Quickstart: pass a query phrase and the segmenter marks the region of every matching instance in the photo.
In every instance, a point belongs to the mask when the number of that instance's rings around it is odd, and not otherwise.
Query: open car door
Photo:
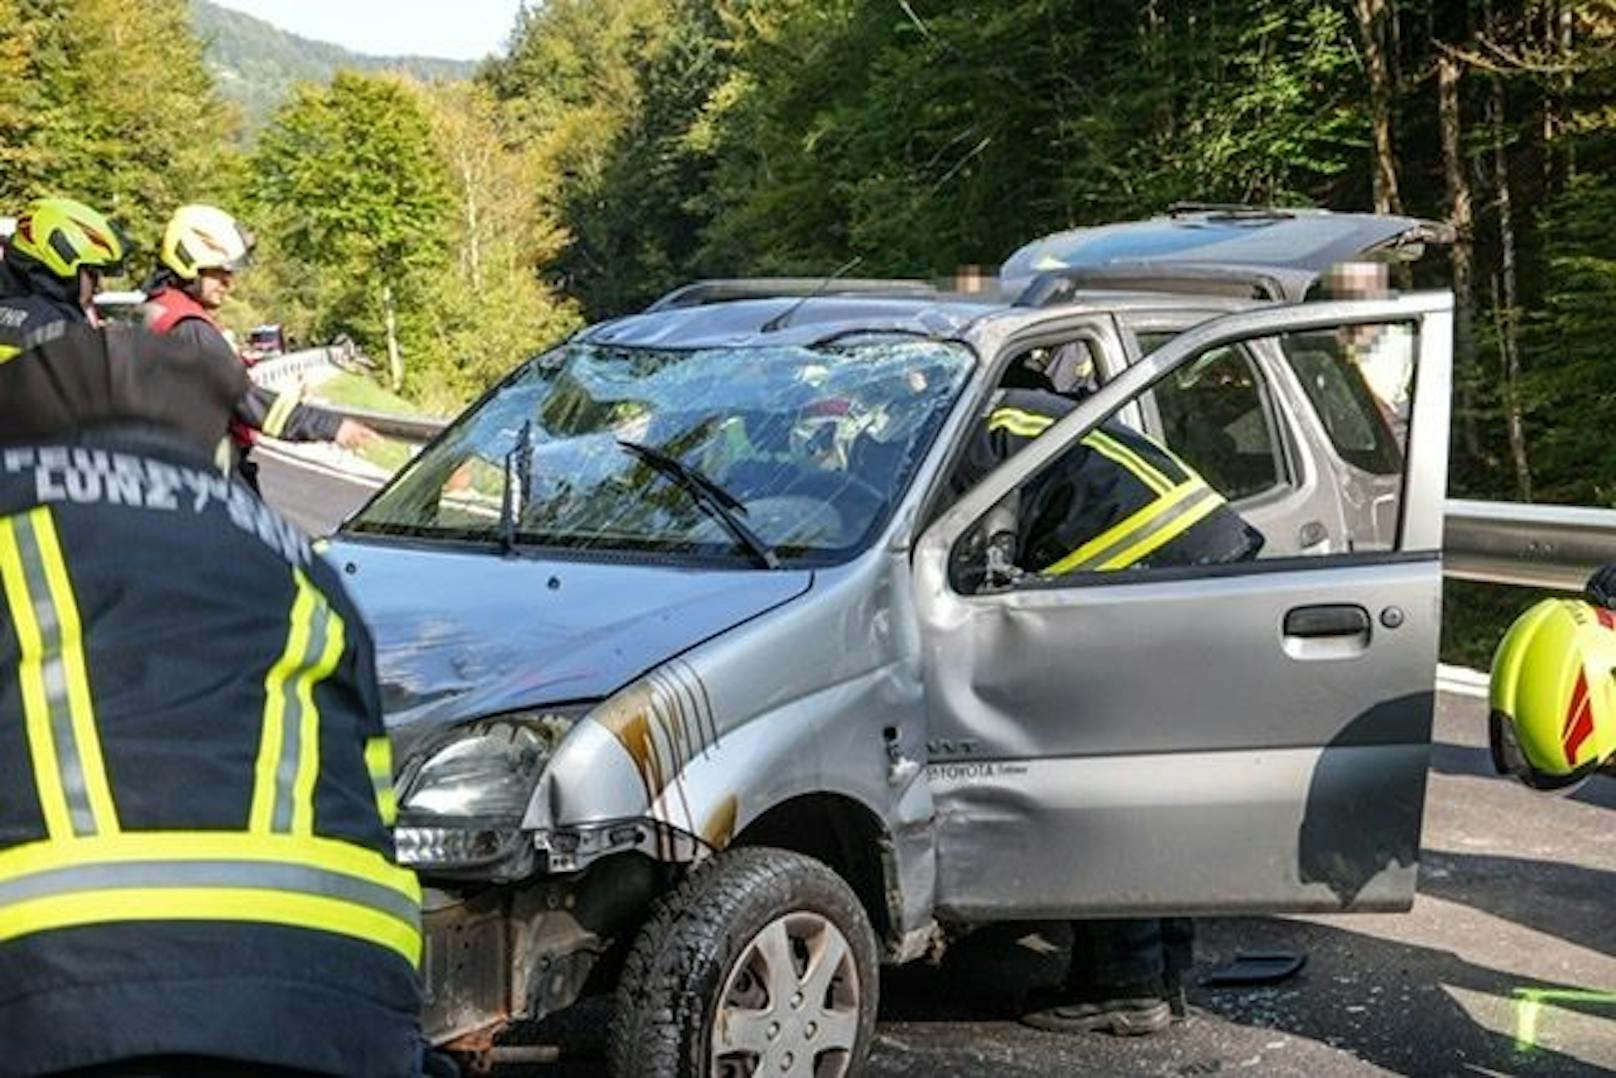
[[[938,808],[939,910],[962,919],[1404,908],[1412,901],[1430,740],[1441,595],[1441,548],[1449,414],[1451,295],[1431,292],[1387,300],[1284,306],[1224,316],[1187,331],[1132,366],[964,496],[927,530],[916,547],[917,596],[926,648],[933,793]],[[1297,482],[1313,482],[1322,467],[1352,468],[1353,416],[1327,413],[1372,399],[1366,394],[1331,396],[1308,379],[1360,378],[1370,350],[1401,349],[1409,379],[1401,416],[1367,414],[1356,419],[1396,431],[1395,504],[1367,517],[1343,510],[1344,541],[1309,548],[1277,541],[1251,561],[1172,568],[1095,567],[1051,576],[1035,567],[972,594],[983,521],[1108,417],[1124,418],[1168,376],[1217,375],[1220,358],[1240,346],[1293,359],[1291,392],[1274,394],[1317,439],[1293,439]],[[1041,328],[1033,323],[1003,345],[1002,359]],[[1314,446],[1338,446],[1346,460],[1313,460]],[[1168,446],[1192,469],[1197,463],[1186,446]]]

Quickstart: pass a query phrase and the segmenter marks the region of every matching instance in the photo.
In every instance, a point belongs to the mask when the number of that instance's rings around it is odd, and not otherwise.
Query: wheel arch
[[[729,848],[768,847],[789,850],[822,862],[838,874],[856,894],[879,938],[890,948],[896,945],[900,933],[896,927],[901,913],[901,902],[895,879],[896,866],[892,838],[876,813],[854,797],[832,792],[804,793],[777,803],[748,822],[729,844]]]

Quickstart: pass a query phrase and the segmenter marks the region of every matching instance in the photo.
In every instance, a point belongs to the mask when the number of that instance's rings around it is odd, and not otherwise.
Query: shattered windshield
[[[748,530],[783,559],[835,560],[866,544],[887,517],[967,380],[974,358],[965,346],[946,342],[869,338],[833,347],[747,347],[673,351],[574,343],[530,362],[495,390],[407,468],[345,527],[348,532],[511,543],[525,547],[647,552],[746,560],[732,524],[720,519],[708,482]]]

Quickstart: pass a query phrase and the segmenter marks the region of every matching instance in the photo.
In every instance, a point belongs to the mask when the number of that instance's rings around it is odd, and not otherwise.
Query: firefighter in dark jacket
[[[0,1076],[67,1073],[135,1075],[413,1075],[421,1065],[418,1024],[419,884],[396,863],[388,827],[393,811],[389,750],[381,718],[370,635],[335,573],[297,531],[209,460],[246,385],[240,364],[213,362],[139,328],[71,326],[0,370],[0,890]]]
[[[1170,450],[1112,419],[1099,426],[1020,491],[1010,557],[1016,571],[1052,576],[1078,572],[1221,563],[1249,559],[1261,548],[1263,537],[1231,510],[1223,496]],[[956,492],[968,490],[1004,461],[1024,448],[1077,406],[1072,396],[1057,392],[1039,370],[1024,366],[1011,370],[1004,388],[970,446],[954,480]]]
[[[1113,419],[1099,425],[1020,490],[1008,516],[996,510],[989,518],[1007,522],[1007,530],[988,538],[990,555],[1001,567],[1000,585],[1023,575],[1058,576],[1071,573],[1214,564],[1251,559],[1260,551],[1264,538],[1228,506],[1225,498],[1192,468],[1164,446]],[[1022,1017],[1028,1025],[1057,1032],[1109,1031],[1121,1035],[1155,1033],[1186,1012],[1181,978],[1192,964],[1193,924],[1187,918],[1074,921],[1071,961],[1063,988]],[[1059,361],[1049,352],[1034,352],[1013,367],[955,476],[955,490],[966,491],[1076,408],[1093,375],[1084,371],[1060,393],[1045,372]]]
[[[92,301],[103,275],[120,273],[125,255],[124,243],[112,224],[102,214],[72,199],[51,198],[34,201],[17,221],[16,230],[0,255],[0,363],[4,363],[64,325],[89,323],[94,317]]]
[[[147,325],[156,333],[174,336],[186,343],[237,363],[241,362],[216,321],[215,314],[229,293],[235,274],[247,263],[252,241],[232,216],[212,206],[186,205],[177,210],[165,227],[157,271],[147,284]],[[295,397],[252,385],[237,407],[231,428],[237,471],[257,491],[257,466],[248,456],[259,434],[290,441],[330,441],[349,449],[359,448],[378,437],[369,427],[326,410],[298,403]]]

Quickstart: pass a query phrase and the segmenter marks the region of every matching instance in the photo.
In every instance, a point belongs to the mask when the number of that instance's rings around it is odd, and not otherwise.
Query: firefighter
[[[67,324],[82,324],[95,320],[93,299],[103,276],[121,272],[126,245],[115,228],[103,215],[81,203],[60,197],[35,200],[16,222],[15,231],[0,253],[0,364],[15,357],[31,343]]]
[[[1490,741],[1495,769],[1537,790],[1570,792],[1599,770],[1616,768],[1616,615],[1616,566],[1606,566],[1589,578],[1583,599],[1549,599],[1539,602],[1517,619],[1501,642],[1494,659],[1490,681]]]
[[[147,284],[147,325],[158,334],[173,335],[194,346],[241,362],[214,317],[233,286],[235,274],[247,264],[253,241],[232,216],[206,204],[180,206],[166,225],[156,271]],[[259,434],[291,441],[330,441],[348,449],[358,449],[379,437],[370,427],[332,412],[298,403],[295,397],[253,385],[238,406],[231,429],[237,472],[257,492],[257,464],[248,456]]]
[[[1017,493],[988,516],[1003,527],[987,537],[988,583],[1007,584],[1024,575],[1059,576],[1071,573],[1226,563],[1255,557],[1264,539],[1231,509],[1221,494],[1167,448],[1113,420],[1100,425]],[[1183,917],[1074,921],[1072,955],[1064,987],[1023,1015],[1025,1024],[1055,1032],[1109,1031],[1119,1035],[1153,1034],[1187,1013],[1181,977],[1192,965],[1193,923]],[[1069,349],[1034,351],[1014,365],[955,476],[954,490],[964,492],[1071,412],[1095,384],[1092,364],[1083,353]],[[1060,393],[1050,372],[1060,372]]]
[[[423,1066],[418,1022],[419,886],[397,863],[388,828],[394,813],[388,744],[382,724],[371,637],[339,580],[298,531],[209,462],[247,383],[239,362],[211,362],[140,328],[72,326],[0,368],[0,791],[0,1075],[407,1075]]]
[[[1102,424],[1020,491],[1013,529],[990,538],[1017,572],[1056,576],[1077,572],[1223,563],[1254,558],[1264,539],[1229,508],[1223,496],[1177,456],[1154,441],[1113,420]],[[1059,353],[1031,355],[1007,374],[1005,386],[955,474],[954,489],[962,494],[1074,409],[1088,375],[1076,374],[1075,389],[1058,393],[1042,368],[1065,362]]]

